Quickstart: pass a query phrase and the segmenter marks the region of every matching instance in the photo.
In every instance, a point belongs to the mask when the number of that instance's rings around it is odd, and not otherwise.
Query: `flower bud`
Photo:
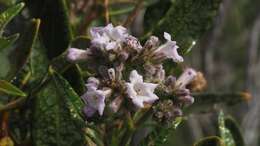
[[[87,81],[87,82],[86,86],[88,90],[92,88],[97,89],[97,88],[100,83],[100,82],[97,78],[93,77],[89,77]]]
[[[196,71],[190,68],[189,68],[185,70],[177,80],[175,85],[175,89],[182,89],[186,87],[191,81],[193,81],[197,74]]]
[[[127,48],[130,48],[135,50],[139,52],[142,48],[141,44],[140,43],[137,38],[134,37],[129,35],[129,36],[125,38],[125,43]]]
[[[144,46],[144,50],[145,49],[149,50],[154,48],[158,46],[159,45],[159,41],[158,37],[154,36],[151,36],[146,42]]]
[[[178,96],[185,96],[190,95],[190,90],[188,89],[181,89],[179,90],[178,90],[174,93]]]
[[[78,49],[76,48],[72,48],[68,49],[67,53],[67,57],[68,61],[73,62],[83,61],[88,59],[90,54],[90,51]]]
[[[171,75],[172,76],[168,76],[165,82],[165,85],[168,86],[174,87],[176,82],[176,77],[175,77]]]
[[[128,59],[129,55],[130,54],[124,51],[120,52],[118,59],[119,57],[119,61],[124,62]]]
[[[110,105],[109,105],[113,112],[116,113],[120,108],[123,101],[123,98],[120,96],[117,97],[112,101]]]
[[[115,76],[115,70],[113,68],[109,68],[111,69],[108,69],[108,73],[109,79],[113,81],[114,79],[115,81],[116,76],[115,78],[116,74]]]
[[[181,102],[185,104],[184,105],[188,106],[194,103],[194,98],[192,96],[188,95],[186,96],[182,96],[177,99]]]

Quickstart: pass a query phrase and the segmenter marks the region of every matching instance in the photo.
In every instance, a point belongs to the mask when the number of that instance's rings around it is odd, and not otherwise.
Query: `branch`
[[[104,0],[105,16],[105,20],[107,25],[109,22],[109,10],[108,6],[109,4],[109,0]]]
[[[132,23],[136,17],[141,8],[142,8],[144,0],[138,0],[136,4],[135,8],[132,12],[128,17],[123,25],[125,27],[129,27]]]

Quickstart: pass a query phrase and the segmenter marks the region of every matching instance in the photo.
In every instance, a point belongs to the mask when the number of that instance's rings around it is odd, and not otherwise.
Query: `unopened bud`
[[[68,61],[73,62],[83,61],[88,59],[90,54],[90,52],[86,50],[83,50],[75,48],[71,48],[69,49],[68,49],[67,53],[67,57]]]
[[[190,95],[190,90],[188,89],[182,89],[178,90],[175,92],[176,96],[185,96]]]
[[[125,52],[121,52],[119,55],[119,60],[123,62],[124,62],[128,59],[129,55],[129,53]]]
[[[192,96],[188,95],[186,96],[182,96],[177,99],[181,102],[185,104],[184,105],[188,106],[194,103],[194,98]]]
[[[116,74],[115,76],[115,70],[113,68],[109,68],[111,69],[108,69],[108,75],[110,79],[111,80],[115,80],[116,76],[115,78]]]
[[[158,37],[154,36],[151,36],[146,42],[144,46],[144,49],[148,49],[149,50],[154,48],[158,46],[159,45],[159,41]]]
[[[182,89],[186,87],[191,81],[193,81],[197,74],[197,72],[193,69],[189,68],[185,70],[177,80],[175,85],[175,89]]]
[[[125,41],[127,48],[135,49],[133,50],[139,51],[143,48],[142,47],[140,43],[137,38],[136,38],[132,36],[129,36],[125,38],[127,40]]]
[[[120,96],[117,97],[111,102],[110,107],[115,114],[120,108],[123,101],[123,98]]]

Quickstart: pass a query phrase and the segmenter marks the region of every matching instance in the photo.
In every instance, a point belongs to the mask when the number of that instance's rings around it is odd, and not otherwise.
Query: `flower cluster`
[[[97,113],[101,116],[108,111],[118,112],[122,108],[129,109],[129,106],[136,110],[143,108],[149,108],[155,104],[155,102],[159,100],[158,105],[153,108],[155,111],[155,117],[160,118],[165,117],[175,117],[181,115],[181,109],[183,106],[192,104],[194,100],[186,86],[196,77],[197,72],[190,68],[184,70],[184,72],[176,79],[172,74],[167,77],[163,66],[163,62],[168,59],[169,59],[176,63],[179,63],[184,61],[183,57],[178,54],[178,47],[175,41],[173,41],[171,35],[165,32],[164,35],[165,43],[161,44],[158,37],[152,35],[142,46],[138,39],[128,33],[126,28],[119,26],[114,27],[111,23],[104,27],[95,27],[90,30],[91,44],[86,50],[71,48],[67,51],[67,59],[72,62],[88,61],[87,65],[87,69],[93,72],[93,76],[89,77],[86,86],[87,89],[82,98],[86,104],[84,112],[88,119]],[[158,92],[163,92],[170,96],[170,98],[162,97]],[[165,102],[167,105],[167,110],[161,110]],[[163,112],[169,112],[166,114]]]

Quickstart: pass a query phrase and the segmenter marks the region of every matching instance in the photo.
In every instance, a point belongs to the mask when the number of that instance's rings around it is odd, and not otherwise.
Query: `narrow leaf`
[[[8,74],[7,79],[12,79],[24,66],[27,62],[31,53],[32,49],[34,46],[35,41],[38,35],[38,32],[40,24],[40,20],[38,19],[32,19],[26,27],[24,32],[22,34],[16,46],[12,52],[8,55],[13,57],[10,59],[9,60],[11,65],[11,69]]]
[[[153,33],[157,35],[162,36],[163,32],[167,32],[171,34],[173,38],[173,39],[177,41],[179,46],[180,46],[181,53],[185,53],[194,43],[196,41],[211,27],[213,20],[217,13],[221,0],[176,0],[172,5],[165,16],[159,21],[158,25],[154,28]]]
[[[67,49],[71,39],[72,38],[70,25],[69,24],[68,14],[66,4],[66,0],[27,0],[25,1],[28,6],[33,17],[41,19],[42,23],[40,27],[41,39],[44,46],[47,50],[48,58],[51,59],[58,56],[62,53]]]
[[[235,121],[235,120],[230,117],[228,117],[224,119],[225,123],[225,128],[226,126],[227,130],[228,128],[233,137],[235,144],[235,146],[245,146],[245,144],[242,134],[238,125]]]
[[[78,117],[82,117],[82,111],[84,104],[81,99],[73,89],[70,85],[68,81],[65,80],[62,76],[55,72],[54,71],[53,77],[55,81],[56,85],[57,86],[62,89],[63,89],[64,93],[68,96],[66,96],[67,98],[66,99],[69,104],[70,106],[71,104],[71,111],[73,110],[77,115]]]
[[[14,42],[18,39],[19,35],[20,34],[17,34],[13,35],[9,37],[0,37],[0,51],[11,46],[11,44],[12,46]]]
[[[25,97],[26,95],[25,93],[18,88],[13,85],[10,83],[4,80],[0,80],[0,94],[2,93],[14,96],[20,96]]]
[[[170,0],[162,0],[164,1],[159,1],[149,6],[146,10],[144,17],[144,27],[145,25],[144,29],[146,30],[147,33],[149,31],[156,26],[161,19],[162,18],[165,16],[170,7],[171,7],[172,3]]]
[[[20,3],[12,7],[7,9],[7,10],[0,14],[0,36],[2,36],[3,32],[4,29],[7,24],[21,11],[24,6],[24,3]]]
[[[223,140],[226,146],[235,146],[235,142],[231,133],[230,130],[225,127],[225,119],[223,111],[222,113],[221,111],[218,118],[219,130],[220,136]]]
[[[51,79],[48,83],[37,95],[34,104],[34,110],[33,116],[34,118],[32,134],[34,140],[32,145],[39,146],[47,146],[51,145],[60,146],[66,146],[79,145],[77,146],[85,145],[84,134],[83,127],[84,129],[84,121],[76,115],[76,110],[72,109],[72,102],[68,102],[68,99],[72,99],[79,98],[68,84],[68,83],[51,70],[50,75]],[[73,100],[73,105],[76,102]]]

